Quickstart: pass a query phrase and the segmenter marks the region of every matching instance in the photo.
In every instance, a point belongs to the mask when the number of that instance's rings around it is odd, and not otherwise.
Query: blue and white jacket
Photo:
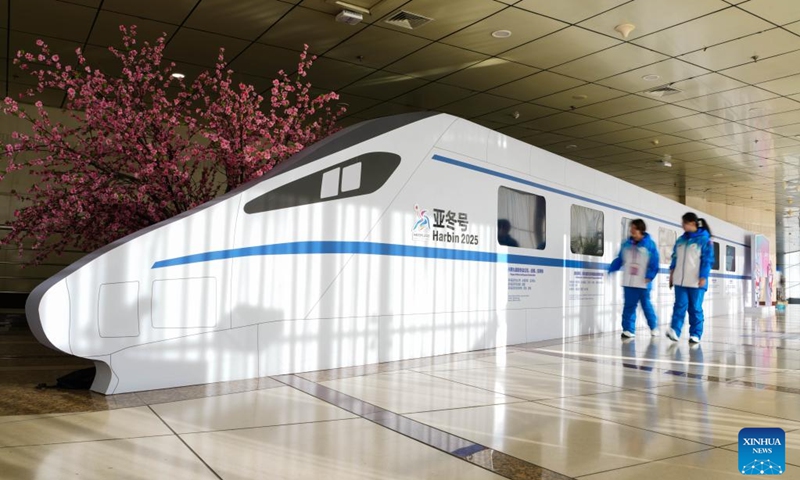
[[[631,288],[650,288],[651,283],[646,280],[652,280],[657,276],[659,268],[659,254],[655,243],[646,232],[642,241],[636,242],[631,238],[624,242],[617,257],[611,264],[608,272],[613,272],[623,269],[623,286]]]
[[[707,280],[702,290],[708,290],[708,280],[714,260],[714,251],[709,232],[702,228],[692,234],[687,232],[678,238],[674,247],[670,269],[673,273],[673,285],[689,288],[699,288],[699,282],[701,278]]]

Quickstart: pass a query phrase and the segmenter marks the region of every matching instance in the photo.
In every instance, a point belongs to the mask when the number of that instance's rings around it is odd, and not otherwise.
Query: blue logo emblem
[[[739,472],[744,475],[781,475],[786,471],[785,450],[785,431],[779,428],[743,428],[739,433],[738,455],[739,459]]]

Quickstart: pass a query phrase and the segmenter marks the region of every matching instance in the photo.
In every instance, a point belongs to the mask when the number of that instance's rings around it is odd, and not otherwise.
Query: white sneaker
[[[700,342],[700,338],[696,336],[691,336],[689,339],[690,343],[697,344],[701,343]]]
[[[635,334],[631,332],[627,331],[623,331],[622,333],[622,337],[627,338],[634,338],[635,336]]]
[[[651,336],[655,337],[658,336],[659,332],[658,328],[653,328],[655,329],[651,329]]]
[[[678,341],[678,336],[674,330],[675,329],[669,328],[667,331],[666,335],[670,340],[674,341]]]

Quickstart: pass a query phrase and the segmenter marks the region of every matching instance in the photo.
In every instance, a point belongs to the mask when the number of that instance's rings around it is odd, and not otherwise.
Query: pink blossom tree
[[[34,263],[69,247],[88,252],[142,228],[181,213],[268,172],[280,162],[333,132],[343,110],[331,107],[338,96],[333,92],[313,97],[305,77],[314,60],[305,49],[300,55],[295,79],[280,71],[267,101],[251,85],[234,82],[221,48],[215,68],[190,81],[173,75],[175,64],[164,59],[165,35],[153,43],[136,41],[136,27],[121,27],[124,49],[108,48],[121,65],[121,75],[111,75],[91,66],[79,48],[76,62],[68,63],[41,41],[37,41],[38,53],[18,52],[14,63],[36,79],[38,86],[19,97],[30,102],[47,88],[65,92],[65,109],[70,118],[67,122],[54,121],[40,100],[30,109],[7,96],[2,111],[30,123],[31,133],[12,133],[12,142],[4,146],[6,168],[0,172],[0,181],[10,172],[24,170],[37,177],[35,184],[25,193],[16,193],[26,206],[15,212],[10,231],[0,243],[16,245],[31,244],[37,252]]]

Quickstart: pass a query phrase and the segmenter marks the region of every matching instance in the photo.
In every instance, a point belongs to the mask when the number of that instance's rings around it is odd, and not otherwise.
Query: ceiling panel
[[[381,101],[346,93],[339,92],[339,104],[345,104],[346,108],[346,112],[345,115],[352,115],[357,114],[378,104]],[[315,91],[316,96],[325,92],[323,91]]]
[[[742,123],[758,128],[771,128],[798,123],[800,123],[800,110],[796,110],[794,111],[781,113],[755,118],[743,120]]]
[[[96,13],[96,9],[54,0],[25,0],[11,2],[11,18],[12,30],[17,30],[22,32],[43,34],[55,38],[74,41],[85,42],[89,34]]]
[[[99,12],[88,43],[100,47],[115,46],[119,48],[123,47],[122,38],[119,28],[120,25],[137,25],[137,38],[141,41],[148,41],[152,43],[163,34],[166,33],[168,39],[176,31],[177,27],[171,24],[149,20],[111,12],[103,10]]]
[[[529,103],[519,103],[486,115],[483,118],[507,125],[518,125],[523,124],[531,120],[551,115],[558,113],[558,110]]]
[[[800,109],[800,103],[784,97],[778,97],[772,99],[712,111],[708,112],[713,115],[725,118],[732,121],[741,121],[784,112]]]
[[[664,121],[647,125],[648,129],[664,133],[672,133],[684,131],[691,129],[698,129],[712,125],[718,124],[725,121],[722,119],[701,113],[684,117]]]
[[[724,74],[730,76],[746,83],[754,84],[783,77],[800,73],[800,51],[792,52],[765,59],[760,59],[756,62],[752,61],[748,64],[724,70]],[[799,49],[800,47],[800,38],[796,37],[792,40]]]
[[[126,0],[104,0],[102,8],[107,10],[159,21],[176,24],[181,24],[188,16],[197,3],[197,0],[172,0],[168,1],[160,0],[138,0],[134,1]]]
[[[308,44],[310,51],[317,54],[325,52],[347,38],[359,32],[367,26],[363,23],[353,26],[335,22],[329,14],[306,8],[299,7],[293,9],[281,20],[269,29],[258,41],[267,44],[298,50],[302,50],[304,44]]]
[[[696,98],[676,103],[677,105],[706,112],[726,108],[762,101],[768,99],[777,97],[777,95],[754,86],[748,86]]]
[[[687,63],[676,59],[669,59],[664,61],[602,80],[598,83],[611,87],[633,93],[649,90],[666,84],[670,84],[695,77],[700,77],[708,73],[708,70]],[[642,78],[649,75],[658,75],[658,80],[646,80]]]
[[[737,8],[728,8],[655,33],[635,39],[634,43],[672,56],[676,56],[715,45],[721,43],[748,35],[773,28],[773,25]],[[736,24],[736,28],[729,27]]]
[[[717,73],[710,73],[674,83],[669,86],[681,92],[660,97],[660,100],[669,103],[677,103],[689,99],[734,89],[745,87],[744,83]]]
[[[299,53],[288,49],[255,43],[241,53],[231,64],[231,69],[245,74],[262,76],[269,78],[276,78],[279,70],[284,70],[289,73],[294,72],[297,68],[299,60]],[[315,69],[317,65],[312,65],[311,72]]]
[[[584,84],[584,82],[547,71],[544,71],[533,75],[510,83],[493,89],[489,93],[524,101],[531,100],[574,87],[578,85]]]
[[[618,155],[630,152],[630,150],[622,147],[611,145],[603,145],[596,147],[581,151],[579,155],[584,158],[601,158],[614,155]],[[587,140],[582,140],[578,145],[588,142]]]
[[[475,92],[459,87],[433,82],[403,95],[393,100],[396,103],[420,107],[426,109],[434,109],[453,102],[461,100],[473,94]],[[413,82],[421,82],[421,80],[410,77],[405,77]],[[382,74],[382,72],[378,72],[374,75]]]
[[[531,67],[517,63],[511,62],[498,58],[491,58],[471,66],[463,70],[459,71],[440,79],[440,82],[479,91],[489,90],[500,85],[512,82],[521,78],[529,76],[537,72],[537,70]]]
[[[537,40],[501,54],[501,57],[529,65],[538,68],[550,68],[619,44],[618,40],[577,27],[569,27]]]
[[[674,135],[695,140],[701,140],[728,135],[744,133],[752,130],[751,127],[737,123],[731,122],[725,122],[720,124],[699,128],[689,129],[677,132]]]
[[[588,18],[614,8],[630,0],[595,0],[588,2],[584,0],[561,0],[557,1],[549,0],[521,0],[514,6],[564,21],[570,23],[577,23]],[[512,0],[505,3],[514,3]]]
[[[468,67],[489,58],[485,55],[443,44],[435,43],[410,55],[399,61],[390,65],[386,69],[393,72],[434,80],[443,76]]]
[[[622,123],[628,124],[634,126],[650,125],[652,123],[662,122],[667,120],[685,117],[697,113],[687,109],[673,105],[663,105],[657,107],[614,117],[613,120]]]
[[[388,30],[374,26],[369,26],[326,53],[324,56],[373,68],[381,68],[430,44],[429,40],[402,33]]]
[[[525,141],[533,145],[537,146],[542,147],[550,145],[572,139],[571,137],[564,135],[554,133],[545,132],[539,133],[526,138]]]
[[[172,37],[165,51],[165,57],[172,59],[204,66],[214,66],[221,47],[225,49],[225,58],[230,61],[248,46],[247,41],[186,28],[182,28]]]
[[[536,103],[565,110],[575,107],[576,108],[624,96],[627,95],[625,93],[611,88],[600,85],[587,83],[581,86],[567,90],[544,97],[536,99]]]
[[[800,93],[800,75],[793,75],[791,76],[785,77],[767,82],[761,83],[758,85],[761,88],[780,95],[784,95],[788,96]]]
[[[371,74],[375,70],[362,66],[353,65],[349,63],[327,58],[318,58],[314,63],[307,76],[305,80],[318,88],[337,90]]]
[[[590,139],[609,144],[620,144],[646,138],[648,142],[657,137],[659,135],[649,130],[638,128],[627,128],[627,129],[610,132],[588,137]],[[615,124],[619,126],[623,124]]]
[[[747,11],[777,24],[782,25],[800,20],[800,9],[798,9],[797,3],[792,0],[752,0],[741,4],[740,7]]]
[[[628,95],[626,96],[579,108],[575,112],[592,116],[599,118],[613,117],[631,112],[657,107],[664,104],[654,100],[635,95]]]
[[[490,55],[495,55],[511,49],[566,27],[565,23],[512,7],[509,7],[442,40],[445,43]],[[508,30],[512,32],[511,37],[498,39],[493,37],[492,33],[498,30]],[[478,4],[490,2],[463,2],[468,5],[474,3]],[[458,10],[451,7],[449,10]]]
[[[575,137],[589,137],[604,134],[621,130],[629,129],[630,126],[610,121],[602,120],[589,123],[566,128],[555,133],[558,133]],[[602,139],[598,139],[599,141],[603,141]]]
[[[480,93],[440,108],[441,111],[465,118],[469,118],[481,116],[491,112],[505,108],[515,104],[514,100],[483,93]]]
[[[800,39],[785,30],[776,28],[764,32],[748,36],[744,38],[732,41],[682,56],[681,59],[709,69],[717,71],[739,65],[747,64],[752,62],[752,56],[757,54],[761,60],[800,48]]]
[[[604,34],[615,35],[614,28],[619,24],[629,22],[636,25],[636,29],[631,32],[628,40],[632,40],[699,17],[731,6],[720,0],[671,0],[669,1],[633,1],[625,4],[615,9],[582,22],[582,26]]]
[[[266,30],[287,13],[292,6],[283,2],[256,0],[237,0],[233,2],[226,0],[201,0],[184,24],[189,27],[249,40],[255,40],[264,34]]]
[[[429,83],[425,80],[409,76],[382,71],[377,71],[345,88],[343,91],[370,98],[384,100],[388,100],[406,93],[412,90],[423,86]]]
[[[434,19],[431,22],[417,29],[411,30],[385,23],[383,18],[378,25],[391,29],[434,40],[447,36],[503,9],[505,5],[495,2],[469,1],[460,3],[457,9],[451,3],[438,0],[413,0],[403,4],[401,9]]]
[[[393,115],[396,115],[420,111],[419,107],[415,107],[397,104],[389,102],[385,102],[379,104],[360,113],[364,118],[375,118]]]
[[[533,129],[540,130],[544,132],[558,130],[577,125],[594,121],[594,118],[582,115],[566,112],[535,120],[523,124],[525,127]]]
[[[554,68],[554,72],[588,81],[595,81],[666,59],[664,55],[627,43],[625,43]]]

